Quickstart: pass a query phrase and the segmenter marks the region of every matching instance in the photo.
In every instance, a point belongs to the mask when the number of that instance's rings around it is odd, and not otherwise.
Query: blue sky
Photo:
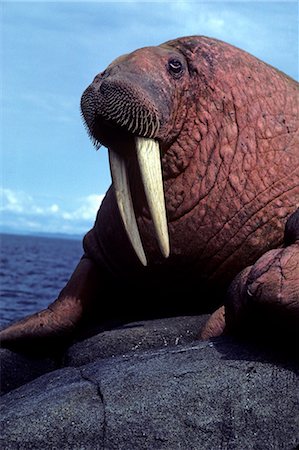
[[[298,79],[298,5],[296,1],[258,2],[189,1],[155,2],[130,1],[116,2],[80,2],[9,1],[1,3],[1,168],[1,179],[0,230],[14,232],[57,232],[83,234],[92,226],[96,212],[105,192],[110,184],[107,150],[103,147],[96,153],[82,124],[79,107],[81,94],[96,74],[102,70],[116,57],[140,47],[159,44],[165,41],[179,36],[199,34],[218,38],[240,47]]]

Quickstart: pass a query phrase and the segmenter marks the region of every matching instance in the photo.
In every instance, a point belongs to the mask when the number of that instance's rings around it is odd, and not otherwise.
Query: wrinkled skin
[[[206,339],[223,334],[237,333],[241,337],[254,333],[256,339],[264,338],[265,342],[273,340],[277,345],[284,337],[288,339],[295,339],[295,348],[298,344],[299,302],[299,208],[287,221],[284,239],[284,247],[268,251],[253,265],[246,268],[237,275],[231,284],[227,292],[225,305],[215,311],[209,319],[201,333],[201,338]],[[265,333],[269,328],[272,332],[269,336]]]
[[[9,327],[0,333],[3,345],[13,348],[30,348],[52,346],[77,334],[79,329],[93,317],[96,322],[107,324],[111,321],[213,311],[223,303],[231,281],[237,276],[229,290],[225,317],[222,309],[212,316],[203,333],[204,338],[221,334],[228,329],[233,333],[246,321],[248,335],[254,330],[256,317],[266,334],[274,332],[276,317],[281,317],[281,329],[294,325],[299,312],[298,247],[298,220],[294,219],[283,244],[285,223],[299,205],[298,94],[298,83],[245,52],[217,40],[194,36],[174,40],[156,47],[144,48],[119,58],[95,78],[82,97],[82,112],[88,131],[96,145],[100,142],[120,155],[126,162],[136,218],[148,266],[143,267],[132,248],[120,216],[113,186],[109,189],[98,213],[94,227],[84,238],[84,255],[72,277],[55,302],[48,309]],[[134,135],[155,139],[160,147],[170,247],[170,255],[166,259],[161,254],[146,200],[134,149]]]

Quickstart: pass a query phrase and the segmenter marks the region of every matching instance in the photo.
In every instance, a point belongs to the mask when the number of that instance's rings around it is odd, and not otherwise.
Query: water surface
[[[12,321],[23,317],[46,307],[57,298],[60,291],[64,286],[72,273],[82,255],[82,241],[76,240],[55,238],[1,234],[0,240],[0,326],[2,327]]]

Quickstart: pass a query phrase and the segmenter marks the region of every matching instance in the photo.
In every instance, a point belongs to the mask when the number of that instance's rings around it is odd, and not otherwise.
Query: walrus
[[[285,74],[244,51],[222,41],[202,36],[188,36],[169,41],[158,46],[145,47],[118,58],[96,76],[81,98],[81,107],[84,123],[96,149],[103,145],[108,148],[112,182],[98,212],[94,226],[84,237],[82,258],[70,279],[57,298],[48,308],[11,325],[0,333],[2,345],[13,349],[48,348],[74,338],[92,320],[105,325],[143,317],[169,316],[184,313],[214,312],[201,335],[204,339],[227,332],[247,331],[249,336],[258,332],[283,334],[295,330],[299,314],[299,209],[298,83]]]

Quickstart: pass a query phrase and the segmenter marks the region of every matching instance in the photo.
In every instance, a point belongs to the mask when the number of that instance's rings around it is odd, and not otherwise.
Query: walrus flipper
[[[211,316],[202,333],[201,337],[205,339],[227,333],[255,337],[260,340],[278,342],[286,339],[298,346],[299,300],[299,208],[289,218],[285,226],[284,247],[268,251],[252,266],[248,267],[238,274],[230,285],[226,298],[225,306],[220,308]]]

